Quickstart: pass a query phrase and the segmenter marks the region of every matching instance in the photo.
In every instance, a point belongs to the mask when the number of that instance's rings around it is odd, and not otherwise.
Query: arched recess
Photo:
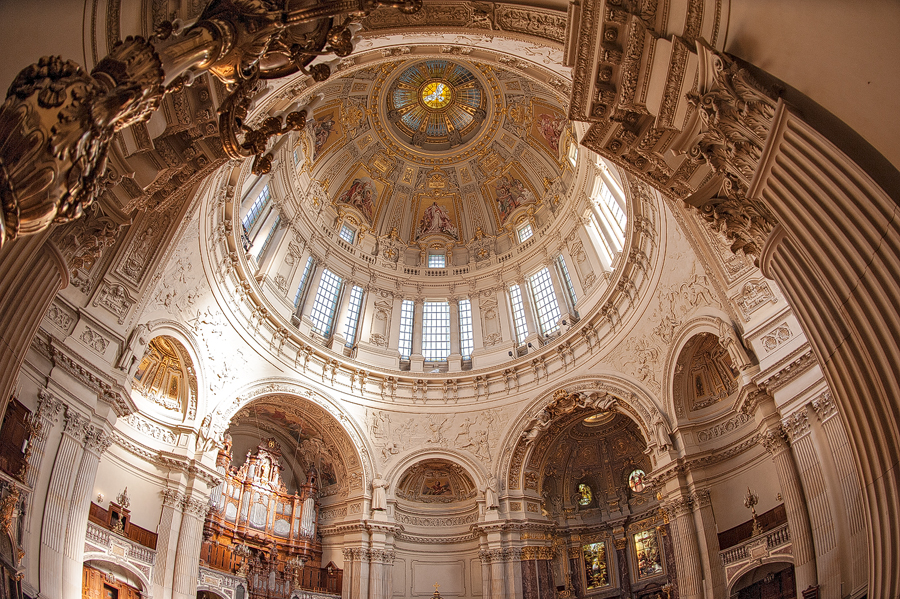
[[[138,568],[131,564],[126,559],[97,552],[86,552],[83,557],[83,563],[90,566],[89,562],[101,562],[110,565],[112,569],[118,569],[123,570],[132,575],[140,582],[141,586],[142,597],[148,599],[152,599],[153,595],[153,587],[147,573],[143,572]]]
[[[198,350],[196,341],[190,330],[180,322],[169,320],[155,320],[144,324],[136,325],[133,342],[131,350],[135,358],[135,366],[128,371],[134,376],[139,368],[142,361],[149,349],[149,345],[152,340],[159,337],[170,338],[179,344],[179,350],[190,362],[194,377],[194,405],[188,405],[182,417],[185,424],[198,424],[197,415],[206,413],[207,407],[207,375],[203,367],[204,362]],[[139,401],[145,401],[135,389],[131,394]],[[157,413],[166,414],[163,410],[156,410]],[[134,379],[130,379],[134,390]],[[173,418],[181,424],[181,419]]]
[[[372,451],[362,430],[351,416],[332,398],[318,391],[292,381],[268,379],[247,387],[229,402],[223,402],[210,415],[210,426],[216,435],[222,435],[235,415],[250,404],[278,407],[310,422],[329,439],[341,457],[347,477],[347,487],[336,490],[341,497],[358,497],[364,494],[374,474],[371,457]]]
[[[384,477],[390,484],[390,488],[394,489],[396,484],[407,470],[417,463],[427,460],[438,459],[448,461],[462,467],[478,487],[482,488],[488,481],[490,473],[486,471],[482,463],[472,459],[463,452],[450,449],[429,448],[411,452],[399,460],[384,473]]]
[[[523,410],[501,444],[500,474],[507,491],[523,490],[527,478],[536,491],[537,476],[526,476],[526,471],[539,463],[543,454],[562,428],[569,425],[573,419],[582,418],[593,412],[606,411],[621,413],[635,422],[647,441],[653,469],[657,468],[672,459],[671,425],[650,394],[636,383],[618,375],[611,374],[566,381],[554,391],[542,395]]]
[[[768,556],[753,560],[740,568],[728,574],[727,587],[727,596],[731,597],[736,587],[742,584],[742,578],[757,570],[762,570],[768,572],[777,571],[777,568],[771,567],[776,564],[785,564],[793,568],[794,563],[791,556],[781,556]],[[745,586],[737,589],[739,591]]]
[[[676,386],[678,380],[680,361],[689,345],[697,342],[698,336],[707,335],[714,337],[723,352],[727,352],[728,360],[734,371],[734,378],[738,390],[749,381],[749,375],[754,372],[754,360],[741,342],[728,316],[724,312],[707,306],[684,324],[676,334],[665,361],[665,381],[663,401],[675,429],[689,418],[688,412]],[[724,411],[725,405],[720,408]]]

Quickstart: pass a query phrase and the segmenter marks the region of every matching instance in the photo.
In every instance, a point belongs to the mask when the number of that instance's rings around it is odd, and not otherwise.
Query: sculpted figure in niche
[[[378,472],[372,482],[372,510],[386,510],[386,490],[388,486],[388,482],[382,478],[382,474]]]
[[[131,374],[141,359],[137,354],[139,348],[144,348],[145,352],[149,342],[147,335],[148,330],[146,324],[139,324],[132,329],[126,344],[123,348],[117,360],[115,365],[118,369]]]
[[[498,498],[498,481],[496,477],[492,475],[489,478],[484,491],[485,495],[485,505],[486,509],[496,509],[499,507]]]

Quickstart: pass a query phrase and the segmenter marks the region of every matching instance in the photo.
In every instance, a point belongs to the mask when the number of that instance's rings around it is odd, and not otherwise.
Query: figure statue
[[[139,347],[146,348],[149,341],[147,334],[148,330],[146,324],[139,324],[132,329],[126,344],[122,349],[120,354],[115,364],[116,368],[132,375],[135,366],[140,362],[137,352]]]
[[[386,496],[386,490],[388,486],[388,482],[382,478],[382,474],[378,472],[372,482],[372,511],[380,510],[382,511],[387,509]]]
[[[484,491],[485,497],[485,509],[496,509],[499,507],[498,496],[498,481],[495,475],[491,475],[488,480],[487,484]]]

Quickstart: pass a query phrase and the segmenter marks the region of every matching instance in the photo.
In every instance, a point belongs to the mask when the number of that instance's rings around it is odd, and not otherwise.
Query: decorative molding
[[[787,323],[782,323],[760,338],[760,341],[764,349],[768,354],[775,350],[778,346],[783,344],[792,338],[794,335]]]
[[[732,432],[740,428],[745,424],[751,421],[751,416],[743,412],[739,412],[730,418],[713,426],[702,430],[696,433],[697,438],[699,443],[704,443]]]

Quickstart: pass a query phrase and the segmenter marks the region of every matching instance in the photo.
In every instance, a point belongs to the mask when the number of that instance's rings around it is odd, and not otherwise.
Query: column
[[[846,553],[850,555],[850,566],[849,587],[845,586],[845,591],[855,595],[857,591],[865,587],[867,572],[867,548],[862,492],[856,468],[854,464],[849,441],[830,392],[826,391],[811,403],[822,426],[831,454],[844,503],[846,526],[851,541]]]
[[[344,562],[344,571],[342,587],[342,599],[369,599],[369,569],[370,553],[367,548],[343,548]]]
[[[387,348],[394,350],[399,350],[399,335],[402,310],[403,296],[395,294],[392,299],[392,304],[390,318],[390,326],[388,331]]]
[[[410,370],[414,372],[422,372],[424,368],[424,358],[422,354],[423,315],[424,303],[423,298],[417,298],[414,305],[413,324],[412,354],[410,358],[411,364]]]
[[[484,332],[482,322],[481,293],[470,297],[470,304],[472,312],[473,338],[474,343],[473,348],[473,358],[478,355],[484,352]]]
[[[506,591],[506,597],[511,599],[523,597],[522,574],[521,560],[522,556],[522,548],[507,548],[504,552]]]
[[[796,465],[790,450],[789,442],[782,427],[776,424],[767,430],[762,437],[761,441],[766,449],[770,453],[775,464],[781,488],[792,541],[797,592],[798,596],[808,587],[817,585],[816,562],[809,517],[806,510],[806,503],[800,483]]]
[[[111,438],[103,429],[90,425],[85,436],[85,444],[76,476],[69,506],[63,565],[63,597],[78,597],[82,590],[84,545],[90,504],[97,471],[101,456],[111,444]]]
[[[174,560],[170,558],[174,556],[176,548],[173,543],[177,540],[177,536],[172,534],[180,523],[181,517],[180,507],[185,499],[183,495],[172,489],[163,489],[161,493],[162,497],[162,509],[159,524],[157,530],[157,554],[152,573],[153,595],[158,599],[170,599],[173,582]]]
[[[22,361],[40,324],[57,292],[68,284],[68,268],[62,255],[47,238],[48,232],[15,240],[7,244],[0,252],[0,409],[0,419],[5,411],[6,403],[13,391]]]
[[[448,360],[448,371],[455,372],[461,371],[461,361],[462,359],[460,345],[459,298],[454,297],[449,299],[450,333],[450,354]]]
[[[630,565],[627,554],[628,541],[628,537],[623,538],[615,538],[614,542],[616,553],[616,560],[618,565],[619,583],[625,597],[631,597],[631,582]],[[572,572],[578,572],[576,563],[572,559]]]
[[[38,392],[39,397],[37,410],[31,420],[32,434],[31,441],[27,453],[27,463],[26,484],[33,490],[37,481],[37,474],[42,465],[46,441],[53,426],[58,422],[59,417],[64,405],[47,390],[42,388]],[[25,522],[26,531],[30,531],[32,521],[31,510],[34,498],[34,492],[27,495],[27,508]]]
[[[669,515],[669,525],[671,530],[673,546],[679,548],[674,554],[680,599],[702,599],[704,595],[703,590],[703,578],[697,539],[697,534],[693,518],[692,507],[693,502],[690,496],[680,496],[668,501],[664,508]]]
[[[183,514],[182,522],[179,532],[174,566],[173,599],[196,599],[196,591],[198,571],[198,565],[203,537],[203,526],[209,507],[207,500],[194,497],[187,497],[182,502]]]
[[[334,315],[331,330],[331,335],[332,339],[331,348],[335,351],[341,352],[346,340],[344,334],[344,327],[348,314],[352,287],[354,283],[348,279],[342,282]]]
[[[393,564],[395,557],[394,551],[390,549],[374,549],[370,551],[371,560],[370,563],[370,574],[369,599],[391,599],[393,594],[392,577]]]
[[[788,436],[804,492],[816,554],[817,575],[820,586],[820,598],[825,599],[839,599],[841,595],[841,583],[840,558],[836,543],[837,531],[832,515],[832,509],[817,451],[813,445],[806,408],[804,407],[783,420],[783,427]]]
[[[720,549],[715,519],[708,490],[697,490],[691,495],[694,502],[694,517],[697,530],[702,532],[698,536],[700,547],[700,557],[707,589],[707,595],[715,599],[724,599],[727,592],[724,566],[719,553]]]
[[[517,281],[521,294],[526,324],[528,332],[525,342],[535,343],[540,335],[540,331],[538,327],[529,285],[527,284],[527,280],[523,278]]]
[[[62,599],[63,551],[67,526],[75,467],[80,457],[87,419],[70,408],[66,408],[64,428],[54,462],[44,507],[44,513],[41,529],[40,572],[40,595],[49,599]]]

